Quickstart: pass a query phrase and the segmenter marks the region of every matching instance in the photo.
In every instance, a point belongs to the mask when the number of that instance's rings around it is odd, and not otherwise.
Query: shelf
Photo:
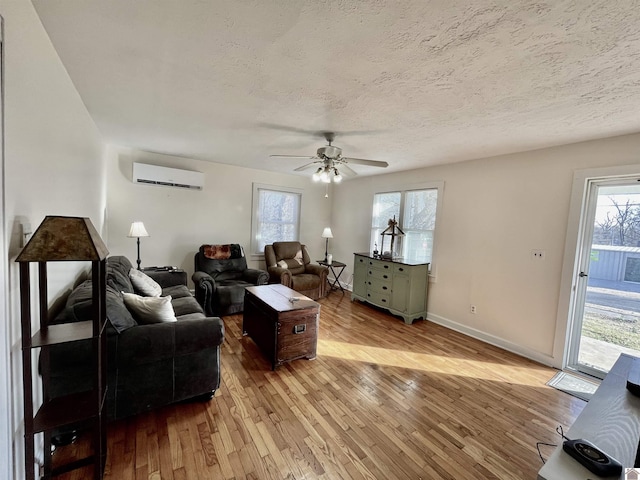
[[[34,348],[57,344],[89,339],[93,338],[93,321],[84,321],[80,322],[52,325],[47,328],[39,331],[32,337],[31,346]]]
[[[29,433],[37,433],[52,429],[60,426],[72,424],[84,421],[97,416],[98,410],[96,403],[95,393],[91,391],[87,391],[56,398],[49,402],[44,403],[40,408],[34,418],[34,431]]]
[[[103,476],[106,457],[106,413],[104,409],[107,389],[106,378],[106,258],[108,251],[89,219],[76,217],[53,217],[47,216],[16,260],[20,265],[20,296],[22,351],[22,371],[24,390],[23,400],[25,413],[24,458],[26,480],[36,480],[36,465],[40,465],[42,478],[49,479],[54,476],[89,465],[93,465],[93,480],[100,480]],[[92,289],[91,294],[92,320],[52,325],[48,310],[48,282],[47,263],[51,261],[92,261],[91,271]],[[66,355],[73,355],[79,341],[89,341],[91,349],[90,357],[86,360],[94,371],[88,391],[51,398],[53,391],[51,369],[51,352],[47,347],[55,345],[69,344]],[[69,461],[59,466],[53,465],[52,430],[62,428],[90,430],[93,455]],[[40,372],[43,396],[46,400],[37,410],[35,416],[33,402],[36,380],[36,370]],[[34,311],[39,311],[40,330],[33,335]],[[31,264],[38,262],[38,282],[31,280]],[[36,434],[44,432],[43,443],[38,439],[38,449],[42,454],[36,459]],[[37,285],[37,309],[32,308],[36,295],[31,294],[31,284]],[[35,350],[41,348],[39,360],[34,366]]]

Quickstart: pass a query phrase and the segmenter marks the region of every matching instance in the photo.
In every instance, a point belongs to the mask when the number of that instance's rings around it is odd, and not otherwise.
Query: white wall
[[[18,268],[14,261],[20,249],[21,222],[29,222],[34,230],[46,215],[64,215],[89,217],[99,232],[103,230],[106,201],[106,187],[104,171],[105,153],[99,134],[51,44],[29,0],[0,0],[0,13],[4,20],[5,46],[5,201],[4,222],[7,251],[3,252],[8,261],[7,289],[3,292],[7,301],[7,317],[0,332],[10,357],[1,359],[5,367],[0,374],[3,382],[8,382],[12,393],[9,399],[0,398],[0,478],[24,478],[24,442],[23,438],[21,349]],[[49,277],[49,299],[53,300],[74,281],[79,269],[87,267],[76,264],[57,264]]]
[[[348,263],[345,279],[353,272],[353,252],[368,251],[373,193],[399,187],[406,188],[422,182],[444,181],[443,209],[437,223],[434,264],[435,277],[429,285],[428,314],[430,319],[542,362],[557,366],[561,364],[562,352],[554,351],[559,294],[573,176],[574,170],[606,166],[637,164],[640,174],[640,135],[624,136],[522,153],[347,181],[335,191],[332,215],[334,257]],[[532,261],[531,249],[546,250],[545,261]],[[470,304],[477,305],[477,314],[470,314]]]
[[[136,239],[127,237],[132,221],[143,221],[150,236],[141,239],[141,266],[173,265],[185,269],[190,279],[194,266],[193,256],[201,244],[240,243],[244,247],[250,267],[264,268],[264,264],[250,257],[251,226],[253,182],[283,187],[294,187],[303,190],[301,218],[301,242],[306,244],[312,259],[324,257],[324,239],[320,238],[324,227],[329,225],[332,195],[325,199],[325,188],[313,183],[309,176],[287,175],[179,157],[174,157],[112,146],[109,150],[108,175],[108,214],[109,250],[112,255],[126,255],[135,266],[137,254]],[[202,191],[132,183],[132,162],[138,162],[203,172],[205,176],[205,187]]]

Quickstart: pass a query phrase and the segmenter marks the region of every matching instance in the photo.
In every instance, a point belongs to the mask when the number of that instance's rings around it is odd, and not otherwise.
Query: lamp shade
[[[46,216],[27,244],[18,256],[15,262],[66,261],[95,261],[104,259],[108,254],[108,250],[91,222],[89,218],[56,216]]]
[[[333,238],[333,235],[330,227],[325,227],[321,236],[323,238]]]
[[[143,222],[132,222],[131,227],[129,232],[128,237],[148,237],[149,235],[144,226]]]

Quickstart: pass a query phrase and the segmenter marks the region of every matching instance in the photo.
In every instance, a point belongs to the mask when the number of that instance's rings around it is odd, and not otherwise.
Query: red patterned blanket
[[[219,259],[242,258],[242,250],[239,244],[227,244],[225,245],[203,245],[202,249],[203,253],[206,258],[215,259]]]

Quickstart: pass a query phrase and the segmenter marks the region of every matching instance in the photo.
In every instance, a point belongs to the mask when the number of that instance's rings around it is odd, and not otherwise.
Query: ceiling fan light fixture
[[[354,176],[358,174],[348,166],[349,163],[377,167],[388,167],[388,163],[383,161],[365,159],[348,157],[342,157],[342,148],[332,145],[335,136],[334,132],[325,131],[323,132],[309,132],[315,135],[322,134],[326,140],[328,144],[317,149],[316,156],[296,155],[269,155],[274,157],[301,158],[311,162],[294,169],[296,172],[305,170],[316,165],[320,165],[312,176],[313,182],[332,183],[340,183],[343,179],[343,174],[335,167],[340,166],[345,174],[349,176]],[[289,129],[298,132],[303,131],[294,127]]]

